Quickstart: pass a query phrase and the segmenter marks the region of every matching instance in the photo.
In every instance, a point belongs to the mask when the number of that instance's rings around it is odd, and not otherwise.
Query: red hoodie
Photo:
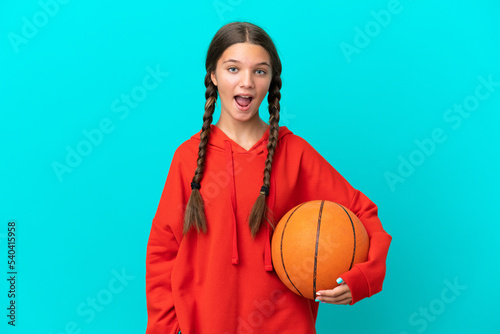
[[[148,315],[147,334],[184,334],[315,333],[315,325],[318,309],[318,303],[296,295],[284,285],[273,271],[270,248],[271,229],[265,221],[256,237],[252,240],[247,218],[263,184],[263,172],[267,154],[268,130],[248,152],[214,125],[212,125],[206,155],[206,163],[200,189],[204,201],[208,233],[199,235],[194,228],[186,236],[182,235],[184,209],[191,192],[191,183],[197,161],[200,132],[181,144],[175,152],[152,226],[147,247],[146,270],[146,290]],[[341,276],[352,292],[352,304],[381,291],[386,269],[385,262],[392,236],[385,232],[377,215],[377,206],[362,193],[354,188],[307,142],[284,127],[279,128],[279,138],[273,160],[269,195],[266,199],[276,222],[293,207],[307,201],[321,199],[340,203],[355,213],[363,223],[370,238],[370,247],[367,262],[357,264]]]

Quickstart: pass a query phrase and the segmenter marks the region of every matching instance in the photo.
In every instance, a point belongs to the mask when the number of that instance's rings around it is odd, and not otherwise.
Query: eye
[[[227,69],[230,70],[228,71],[233,73],[236,71],[231,71],[231,69],[236,69],[236,67],[231,67]]]
[[[259,71],[262,73],[258,73],[263,75],[266,74],[266,71],[260,69],[256,71],[259,72]]]

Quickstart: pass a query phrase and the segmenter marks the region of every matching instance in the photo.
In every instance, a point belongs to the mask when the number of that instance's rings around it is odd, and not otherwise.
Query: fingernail
[[[343,279],[339,277],[339,279],[338,277],[336,281],[339,285],[340,284],[344,283]]]
[[[321,295],[321,293],[320,292],[316,292],[316,295]]]
[[[315,302],[320,302],[320,300],[316,299],[315,298]]]

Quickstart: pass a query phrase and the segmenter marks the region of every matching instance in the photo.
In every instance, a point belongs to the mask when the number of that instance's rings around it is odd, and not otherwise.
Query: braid
[[[205,112],[203,116],[203,124],[200,136],[199,152],[198,153],[197,165],[192,182],[199,185],[202,178],[205,165],[206,146],[208,143],[212,120],[218,95],[216,86],[213,83],[210,76],[210,72],[207,72],[205,79],[206,92],[205,93],[206,101],[205,108]],[[204,210],[204,203],[199,188],[192,186],[191,194],[187,204],[184,219],[184,223],[183,234],[186,234],[194,225],[199,233],[200,231],[206,234],[207,226]]]
[[[270,178],[273,159],[278,140],[279,120],[279,116],[280,106],[279,102],[281,97],[280,90],[282,82],[280,76],[278,75],[273,78],[270,87],[268,97],[269,109],[270,117],[269,121],[270,127],[269,141],[267,146],[268,152],[267,158],[265,164],[263,186],[250,214],[249,223],[252,237],[255,237],[259,230],[261,223],[264,218],[274,229],[274,222],[269,219],[268,213],[270,211],[266,203],[266,196],[268,195],[270,186]]]

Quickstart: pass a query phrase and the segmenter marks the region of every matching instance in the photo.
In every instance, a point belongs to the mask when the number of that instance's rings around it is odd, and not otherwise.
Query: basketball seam
[[[301,206],[305,204],[306,203],[302,203],[293,211],[287,219],[287,220],[283,228],[283,229],[280,241],[280,250],[282,263],[283,269],[289,281],[299,294],[303,297],[304,297],[297,287],[294,284],[289,276],[289,275],[286,269],[283,256],[283,252],[282,248],[283,244],[283,239],[286,227],[289,221],[292,216]]]
[[[351,217],[347,211],[344,207],[337,203],[335,204],[339,205],[342,208],[349,218],[349,220],[350,220],[353,232],[353,241],[354,239],[353,253],[351,263],[349,269],[349,270],[352,269],[353,264],[354,262],[356,250],[356,233],[355,229],[354,224]]]
[[[315,251],[314,260],[313,281],[313,298],[316,294],[316,289],[317,269],[317,264],[318,252],[319,244],[320,228],[321,224],[322,212],[324,204],[324,199],[321,203],[319,211],[316,238]]]

